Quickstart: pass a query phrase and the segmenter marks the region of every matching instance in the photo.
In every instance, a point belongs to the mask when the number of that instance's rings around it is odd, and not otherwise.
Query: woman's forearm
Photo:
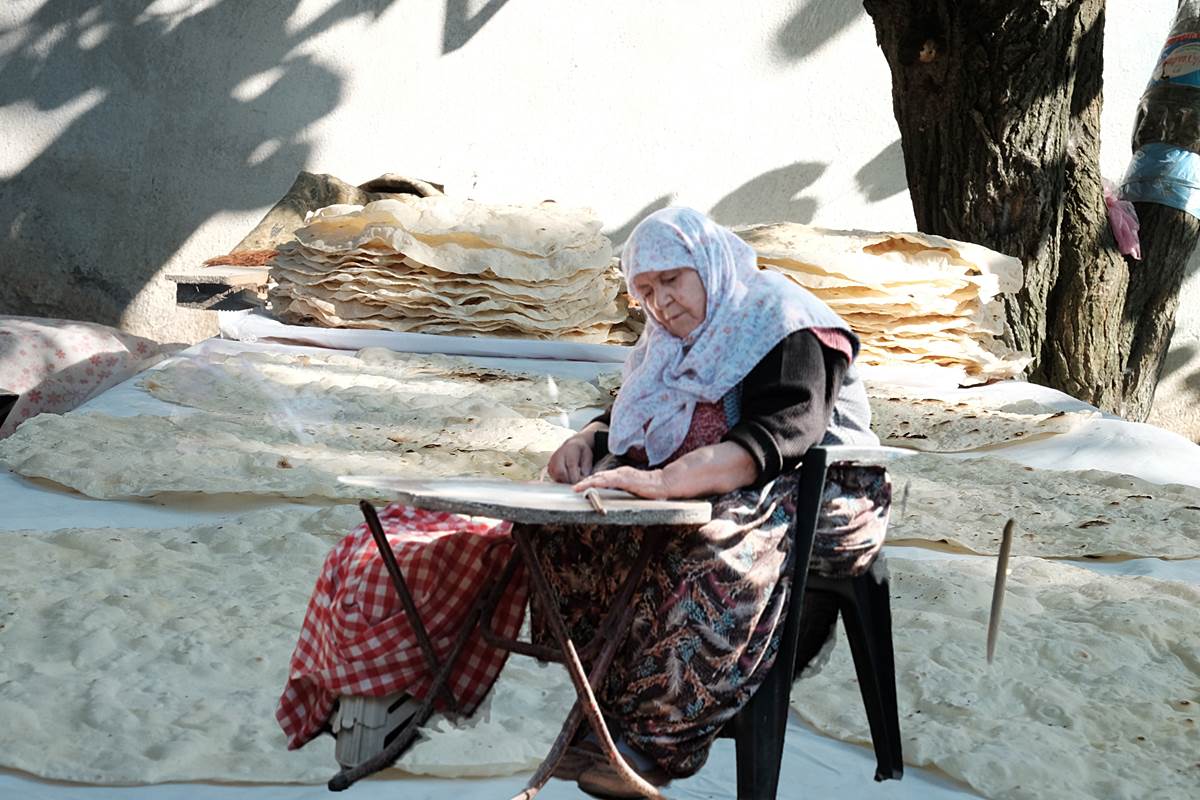
[[[757,466],[745,448],[734,442],[728,441],[696,449],[663,468],[663,477],[672,497],[687,498],[726,493],[753,484],[758,478]]]

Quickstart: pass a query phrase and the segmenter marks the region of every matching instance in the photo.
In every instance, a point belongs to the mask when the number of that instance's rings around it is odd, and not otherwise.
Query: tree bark
[[[1099,151],[1104,14],[1103,1],[1080,3],[1072,36],[1075,59],[1068,116],[1069,132],[1065,155],[1066,173],[1058,269],[1046,309],[1048,333],[1034,353],[1039,355],[1030,378],[1111,411],[1124,411],[1124,383],[1121,338],[1122,306],[1128,283],[1128,266],[1116,248],[1108,223],[1098,162]]]
[[[1005,300],[1009,343],[1035,356],[1029,377],[1104,408],[1135,419],[1145,419],[1169,341],[1185,263],[1195,243],[1196,221],[1170,209],[1146,209],[1143,224],[1143,261],[1132,268],[1116,250],[1108,225],[1098,164],[1105,0],[863,0],[892,73],[894,113],[901,132],[907,177],[919,230],[977,243],[1020,259],[1025,267],[1024,289]]]

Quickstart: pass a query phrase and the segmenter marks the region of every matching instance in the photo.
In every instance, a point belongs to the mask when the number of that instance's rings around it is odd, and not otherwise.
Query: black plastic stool
[[[903,762],[896,694],[888,577],[885,563],[881,553],[868,570],[859,577],[835,579],[813,574],[808,575],[806,602],[811,598],[819,608],[822,600],[829,601],[835,610],[832,622],[836,622],[836,613],[840,612],[852,655],[868,720],[877,761],[875,780],[900,779],[903,775]],[[796,660],[796,672],[801,671],[808,661]]]
[[[800,468],[793,547],[793,598],[804,597],[804,602],[790,602],[775,662],[763,683],[739,713],[725,725],[720,736],[736,740],[738,800],[772,800],[776,799],[793,677],[822,646],[840,610],[844,620],[869,721],[877,759],[876,781],[902,778],[903,768],[896,699],[888,581],[882,557],[877,558],[868,571],[858,578],[828,579],[807,572],[819,514],[828,464],[848,462],[878,466],[894,456],[912,454],[892,447],[812,447],[805,455]],[[824,608],[817,618],[810,612]]]
[[[788,716],[792,674],[799,640],[801,603],[789,602],[775,661],[763,682],[745,705],[724,727],[718,736],[735,739],[738,800],[775,800]],[[800,468],[801,477],[797,489],[792,568],[792,598],[804,596],[809,562],[821,505],[821,499],[827,466],[826,453],[823,448],[811,448],[805,455]]]

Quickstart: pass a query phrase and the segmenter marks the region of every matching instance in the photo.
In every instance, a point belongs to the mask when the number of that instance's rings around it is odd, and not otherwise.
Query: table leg
[[[442,669],[440,664],[406,583],[373,505],[363,499],[359,504],[367,525],[387,569],[430,672],[436,674]],[[441,688],[451,711],[457,711],[459,706],[456,698],[448,684]]]
[[[332,791],[342,791],[360,779],[392,765],[415,738],[419,728],[431,715],[435,698],[439,690],[447,685],[453,667],[477,623],[490,591],[481,591],[468,614],[465,622],[448,656],[433,679],[430,690],[416,714],[406,727],[383,751],[354,768],[341,771],[329,781],[328,788]]]
[[[598,637],[607,632],[608,637],[603,643],[590,675],[585,675],[582,664],[560,614],[556,596],[537,560],[526,530],[515,524],[512,535],[525,562],[536,600],[540,605],[552,634],[561,648],[564,662],[577,693],[578,698],[550,752],[522,792],[512,800],[532,800],[549,779],[577,730],[581,720],[585,717],[600,743],[601,749],[628,788],[650,798],[663,798],[662,794],[633,770],[617,750],[599,708],[594,692],[602,683],[637,608],[631,601],[648,563],[665,541],[666,532],[659,529],[647,529],[638,556],[608,613],[600,625]]]
[[[416,737],[419,729],[432,713],[435,698],[441,693],[454,700],[449,685],[450,672],[485,610],[494,609],[507,582],[494,578],[481,588],[466,617],[463,625],[444,663],[439,664],[398,565],[395,560],[373,507],[363,500],[364,514],[400,594],[410,623],[429,646],[429,652],[426,658],[434,675],[429,691],[418,710],[402,731],[384,750],[356,767],[338,773],[327,783],[330,791],[343,791],[358,780],[391,765]]]

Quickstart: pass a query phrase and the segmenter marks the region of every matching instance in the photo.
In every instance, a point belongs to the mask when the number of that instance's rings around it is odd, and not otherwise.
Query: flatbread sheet
[[[582,408],[602,405],[609,399],[606,391],[585,381],[478,366],[465,359],[447,356],[399,354],[373,347],[354,355],[300,355],[273,353],[215,355],[178,361],[146,374],[140,383],[154,397],[175,404],[223,414],[249,414],[257,417],[284,416],[309,422],[354,422],[384,425],[408,421],[416,414],[438,414],[444,419],[499,417],[554,417]]]
[[[553,326],[543,327],[531,327],[506,321],[496,321],[485,323],[471,321],[457,322],[432,322],[421,319],[413,319],[397,313],[372,314],[354,318],[346,318],[324,311],[320,306],[302,298],[286,297],[283,293],[271,292],[273,314],[283,323],[295,325],[317,325],[323,327],[390,331],[474,337],[481,336],[501,338],[546,339],[591,343],[628,344],[637,339],[619,326],[615,326],[603,316],[594,324],[585,324],[566,329],[553,330]]]
[[[1006,519],[1013,518],[1018,522],[1012,553],[1050,558],[1153,557],[1176,559],[1200,557],[1200,490],[1190,486],[1153,484],[1134,477],[1096,470],[1064,471],[1038,469],[995,458],[956,459],[934,454],[921,454],[893,461],[888,465],[897,497],[907,494],[906,503],[895,502],[888,534],[889,541],[937,541],[974,553],[996,554]]]
[[[997,407],[975,398],[951,401],[929,396],[911,388],[886,384],[866,383],[871,410],[871,428],[884,444],[929,452],[964,452],[986,449],[1070,432],[1100,415],[1095,411],[1064,412],[1032,402]],[[600,387],[615,396],[622,380],[621,372],[612,372],[599,377]]]
[[[966,400],[953,402],[870,388],[871,427],[884,444],[932,452],[961,452],[981,449],[1068,432],[1098,416],[1100,412],[1075,412],[1049,411],[1042,413],[1017,413],[1000,410]]]
[[[294,285],[277,287],[271,291],[272,299],[300,300],[331,320],[339,319],[349,321],[381,317],[422,325],[439,322],[484,328],[493,324],[503,324],[542,333],[576,329],[600,322],[615,324],[624,318],[615,295],[603,302],[566,303],[551,312],[536,306],[521,307],[488,299],[469,305],[410,305],[402,299],[390,298],[378,291],[331,292],[316,292]]]
[[[134,784],[197,781],[323,784],[337,771],[332,738],[321,736],[291,753],[273,717],[308,600],[328,548],[363,519],[353,505],[317,510],[297,504],[294,509],[258,512],[223,522],[168,529],[73,529],[5,532],[0,582],[6,589],[0,607],[0,731],[0,766],[53,780],[98,784]],[[431,717],[420,739],[398,762],[404,771],[450,777],[506,775],[533,769],[546,754],[575,696],[563,668],[512,656],[488,697],[470,720]]]
[[[918,277],[928,280],[991,277],[995,292],[1012,292],[1020,289],[1023,271],[1019,260],[976,245],[929,234],[902,232],[872,232],[856,230],[834,230],[792,223],[777,223],[741,228],[736,232],[759,252],[760,257],[796,265],[801,270],[842,275],[863,283],[888,284],[898,272],[910,281]],[[889,265],[904,264],[903,271]]]
[[[443,271],[464,274],[490,273],[498,277],[519,279],[556,278],[609,263],[612,245],[600,233],[601,222],[590,211],[543,204],[535,207],[490,205],[468,200],[439,196],[427,198],[384,199],[361,206],[332,206],[315,212],[295,236],[304,248],[315,251],[344,253],[366,248],[404,254],[415,261]]]
[[[98,499],[114,499],[182,493],[269,495],[342,499],[385,496],[373,490],[344,486],[336,478],[348,474],[420,478],[440,476],[504,477],[519,480],[535,480],[553,452],[573,431],[541,420],[504,417],[447,422],[436,416],[416,415],[407,423],[386,426],[348,423],[308,423],[292,419],[256,420],[247,415],[196,414],[122,417],[76,413],[63,416],[44,414],[25,423],[14,435],[0,442],[0,462],[25,477],[46,479]]]
[[[0,563],[0,585],[5,586],[0,627],[0,764],[48,779],[86,783],[131,784],[205,780],[315,783],[333,774],[332,740],[324,737],[299,753],[289,753],[273,715],[308,598],[327,550],[362,519],[353,505],[318,511],[298,505],[296,511],[272,511],[205,526],[159,529],[71,529],[4,533],[5,557]]]
[[[593,212],[546,203],[535,206],[492,205],[440,196],[436,198],[406,197],[376,201],[365,206],[337,205],[315,211],[293,241],[280,247],[271,269],[273,283],[268,296],[273,314],[288,324],[456,335],[484,335],[627,343],[637,336],[625,326],[630,315],[620,271]]]
[[[1191,800],[1200,782],[1200,588],[1186,584],[1141,577],[1110,577],[1060,563],[1025,557],[1012,560],[995,662],[986,664],[984,643],[995,562],[988,560],[909,560],[889,558],[898,704],[905,762],[938,768],[987,797],[1014,800],[1060,798]],[[865,744],[871,741],[849,648],[839,629],[839,642],[821,671],[794,684],[792,706],[819,731],[842,740]]]

